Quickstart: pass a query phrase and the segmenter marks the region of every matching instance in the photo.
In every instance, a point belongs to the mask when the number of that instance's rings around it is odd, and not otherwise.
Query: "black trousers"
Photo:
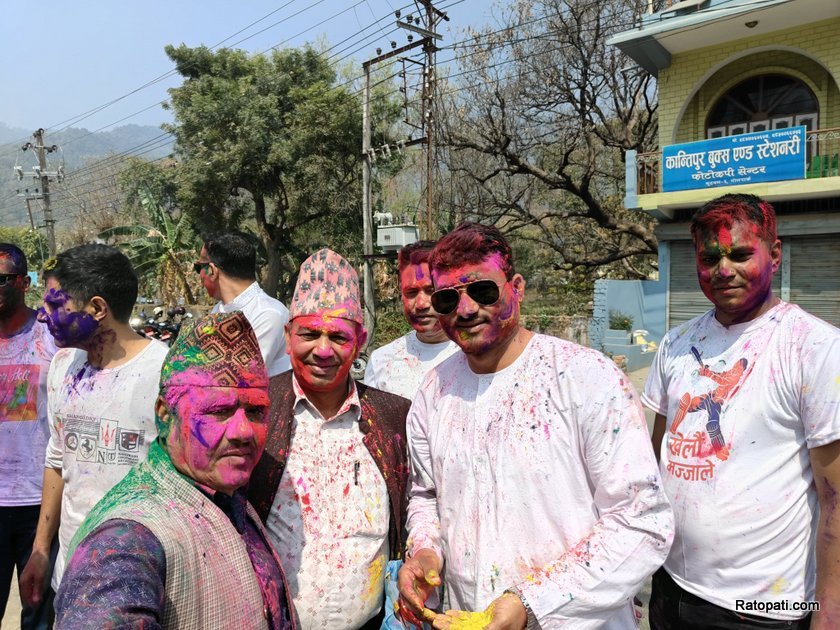
[[[4,614],[9,595],[12,577],[15,567],[19,577],[29,559],[39,516],[40,506],[34,506],[0,506],[0,619]],[[41,603],[34,609],[23,604],[21,615],[21,629],[26,630],[46,630],[52,626],[52,610],[54,595],[49,585],[57,551],[56,539],[50,558],[50,569],[47,573],[44,588],[44,595]]]
[[[718,606],[682,589],[668,574],[664,569],[660,568],[653,576],[651,598],[649,607],[651,630],[700,630],[775,629],[807,630],[810,626],[810,613],[802,619],[793,621],[778,620],[735,612]]]

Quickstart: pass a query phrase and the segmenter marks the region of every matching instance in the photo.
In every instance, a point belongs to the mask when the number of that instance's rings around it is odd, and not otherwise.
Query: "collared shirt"
[[[380,611],[384,596],[384,573],[387,563],[389,522],[389,501],[385,481],[365,445],[359,426],[361,410],[355,383],[351,378],[348,397],[336,415],[326,420],[308,399],[293,375],[292,382],[295,395],[293,436],[286,465],[265,527],[284,567],[301,628],[305,630],[312,628],[358,628]]]
[[[620,629],[635,627],[631,599],[647,577],[664,562],[673,534],[673,516],[664,493],[639,400],[628,378],[602,353],[537,333],[513,364],[495,373],[474,374],[464,353],[457,353],[429,372],[410,409],[407,426],[412,472],[408,512],[409,554],[428,547],[445,557],[444,607],[481,612],[508,588],[518,588],[543,628],[559,627]]]
[[[67,570],[56,598],[57,625],[70,629],[116,627],[154,629],[159,628],[166,601],[166,557],[162,544],[148,528],[137,522],[123,519],[112,519],[103,523],[80,543]],[[245,492],[237,492],[231,497],[218,492],[211,494],[203,487],[195,485],[224,512],[243,539],[263,596],[268,626],[273,630],[288,630],[291,626],[280,569],[256,525],[247,518]]]
[[[255,332],[269,376],[273,376],[288,370],[291,366],[289,357],[286,352],[284,328],[289,319],[288,309],[278,300],[270,296],[263,291],[257,282],[254,282],[227,304],[219,302],[212,309],[211,313],[229,313],[235,311],[241,311],[248,320]]]
[[[368,385],[413,400],[427,372],[460,349],[451,339],[437,343],[425,343],[418,338],[415,330],[376,350],[371,354],[365,372],[364,382]]]

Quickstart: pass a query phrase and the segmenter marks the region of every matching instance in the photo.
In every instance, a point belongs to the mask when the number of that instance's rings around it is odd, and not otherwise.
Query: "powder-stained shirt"
[[[734,610],[736,600],[782,602],[815,600],[815,544],[818,515],[818,502],[808,450],[840,439],[840,330],[791,304],[782,302],[752,321],[725,327],[716,320],[713,310],[670,331],[659,346],[643,395],[644,403],[667,418],[660,458],[664,486],[675,511],[676,536],[664,568],[682,588],[719,606]],[[769,609],[759,615],[788,620],[802,617],[802,611]]]
[[[38,323],[33,316],[29,323],[13,336],[0,338],[0,506],[28,506],[41,504],[44,454],[49,437],[47,414],[47,378],[51,360],[56,350],[53,339],[45,324]]]
[[[425,547],[436,551],[444,557],[444,607],[481,612],[508,588],[518,588],[531,607],[542,628],[635,628],[631,598],[666,556],[673,534],[673,517],[662,487],[642,409],[629,379],[602,353],[537,333],[512,365],[492,374],[474,374],[462,352],[452,356],[429,373],[412,405],[408,419],[408,440],[412,471],[408,516],[409,554]]]
[[[149,445],[157,436],[154,407],[158,394],[161,368],[169,347],[158,341],[151,341],[140,353],[127,362],[112,368],[97,369],[87,362],[87,352],[67,347],[57,352],[51,366],[48,381],[48,406],[50,437],[46,455],[46,467],[60,470],[64,481],[59,532],[59,549],[52,580],[53,587],[56,591],[62,577],[69,545],[76,531],[92,507],[141,460],[145,458]]]
[[[371,355],[365,371],[364,383],[373,387],[402,396],[409,400],[413,399],[428,371],[459,350],[459,346],[450,340],[431,344],[418,340],[416,331],[412,331],[406,335],[401,337],[392,342],[375,350]]]
[[[78,545],[56,598],[57,623],[64,629],[77,629],[116,627],[154,629],[159,628],[166,601],[166,558],[163,546],[149,529],[136,521],[112,519],[99,526]],[[210,497],[230,520],[243,539],[263,596],[268,626],[273,630],[286,630],[291,627],[280,569],[257,527],[247,518],[244,492],[238,492],[231,497],[217,492]]]
[[[289,319],[289,311],[283,303],[264,292],[256,281],[254,282],[228,304],[218,303],[212,309],[211,313],[228,313],[240,310],[248,320],[255,333],[269,376],[273,376],[291,369],[290,359],[286,352],[284,328]]]
[[[384,574],[388,559],[389,501],[385,481],[362,440],[363,435],[359,429],[360,405],[355,384],[351,378],[349,395],[335,417],[325,419],[305,396],[294,376],[292,382],[295,395],[293,435],[287,462],[265,526],[283,565],[302,630],[317,628],[359,628],[380,611],[384,598]]]

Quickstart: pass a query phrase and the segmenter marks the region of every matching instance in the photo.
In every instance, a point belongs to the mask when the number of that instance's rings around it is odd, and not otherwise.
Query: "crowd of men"
[[[420,241],[400,251],[398,261],[403,308],[412,332],[373,352],[363,382],[352,379],[351,366],[367,343],[357,273],[341,255],[323,248],[303,261],[289,308],[264,293],[256,280],[256,252],[247,235],[232,233],[206,239],[193,269],[216,304],[211,313],[186,325],[171,346],[140,337],[127,324],[137,296],[137,278],[127,258],[112,246],[84,245],[65,250],[43,267],[44,303],[37,312],[24,303],[30,283],[26,258],[18,247],[0,243],[0,605],[5,606],[14,569],[19,574],[23,628],[174,628],[369,629],[411,627],[465,629],[635,628],[639,617],[633,598],[653,575],[649,622],[653,629],[840,628],[840,518],[835,513],[840,471],[840,331],[773,294],[771,284],[782,260],[773,207],[755,196],[725,195],[698,209],[691,224],[699,282],[713,309],[666,334],[640,399],[626,375],[602,353],[522,327],[519,317],[527,282],[515,269],[510,247],[497,228],[466,222],[435,243]],[[656,413],[652,437],[641,404]]]

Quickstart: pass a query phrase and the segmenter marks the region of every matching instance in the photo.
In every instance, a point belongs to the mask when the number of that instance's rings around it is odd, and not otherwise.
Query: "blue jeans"
[[[804,618],[792,621],[774,619],[739,613],[718,606],[682,589],[662,567],[653,576],[651,597],[649,606],[650,624],[651,630],[738,630],[742,629],[807,630],[810,626],[810,613]]]
[[[0,619],[4,614],[9,595],[12,576],[15,568],[20,576],[29,558],[31,552],[41,506],[34,506],[0,506]],[[21,630],[46,630],[52,626],[52,606],[54,593],[50,587],[51,574],[57,552],[57,539],[53,545],[50,561],[50,567],[45,578],[44,593],[41,604],[35,609],[23,605],[21,615]]]

